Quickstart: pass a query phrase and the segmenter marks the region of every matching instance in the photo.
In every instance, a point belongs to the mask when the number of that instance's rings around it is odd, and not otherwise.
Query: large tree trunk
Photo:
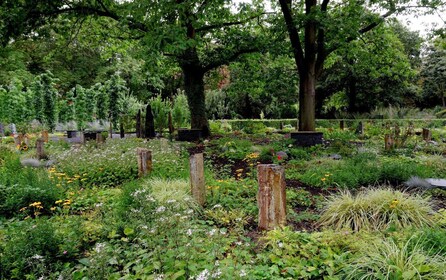
[[[206,113],[205,99],[204,82],[204,71],[199,63],[198,56],[195,50],[190,50],[182,57],[183,61],[181,67],[183,71],[184,79],[184,85],[190,111],[191,115],[191,129],[201,129],[203,137],[207,138],[210,134],[208,119]]]
[[[315,131],[315,107],[316,95],[315,91],[316,83],[316,79],[315,75],[308,72],[300,74],[300,78],[299,85],[300,90],[299,95],[299,131]]]

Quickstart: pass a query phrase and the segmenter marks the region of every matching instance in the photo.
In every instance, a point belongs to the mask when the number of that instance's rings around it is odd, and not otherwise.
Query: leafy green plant
[[[345,274],[343,279],[389,279],[444,279],[446,276],[445,257],[440,255],[430,256],[425,253],[419,243],[415,243],[415,247],[411,245],[412,239],[405,242],[398,242],[389,238],[384,240],[376,240],[362,249],[356,257],[351,259],[345,270]]]
[[[286,227],[282,229],[276,229],[268,232],[262,239],[265,249],[259,257],[263,263],[269,265],[273,274],[272,278],[276,279],[280,277],[296,279],[314,279],[334,277],[343,266],[346,259],[349,253],[343,251],[341,244],[337,240],[340,238],[329,234],[319,233],[312,234],[310,233],[293,231]]]
[[[432,219],[431,214],[432,210],[429,200],[418,195],[410,195],[406,193],[388,188],[363,190],[354,196],[349,191],[344,191],[339,194],[332,195],[327,201],[320,219],[320,224],[338,230],[345,228],[351,229],[355,231],[366,230],[386,230],[392,227],[400,228],[404,228],[412,226],[417,227],[421,227],[432,224]]]

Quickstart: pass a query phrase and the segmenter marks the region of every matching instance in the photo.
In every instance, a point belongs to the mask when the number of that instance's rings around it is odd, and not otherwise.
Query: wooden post
[[[137,148],[137,152],[138,170],[138,177],[142,177],[146,175],[152,171],[152,155],[150,150],[143,148]]]
[[[276,164],[261,164],[257,166],[258,174],[258,179],[259,187],[257,197],[259,212],[259,217],[258,226],[260,230],[268,230],[273,229],[279,226],[284,226],[286,223],[286,205],[285,178],[284,167]]]
[[[28,134],[25,134],[23,140],[26,145],[29,146],[29,138]]]
[[[206,200],[205,188],[204,171],[204,162],[203,153],[196,153],[198,154],[191,155],[189,159],[190,167],[190,174],[191,192],[193,197],[199,205],[204,205]]]
[[[394,140],[392,136],[393,135],[387,134],[385,136],[385,150],[387,151],[391,150],[394,146]]]
[[[44,142],[47,143],[48,143],[49,139],[49,135],[47,130],[45,130],[41,132],[41,136],[42,136]]]
[[[340,129],[343,130],[345,129],[345,121],[344,120],[340,120]]]
[[[423,138],[423,140],[428,141],[430,141],[432,137],[431,131],[428,129],[423,128],[422,134]]]
[[[41,138],[40,138],[36,140],[36,145],[37,157],[39,160],[47,158],[44,150],[44,140]]]

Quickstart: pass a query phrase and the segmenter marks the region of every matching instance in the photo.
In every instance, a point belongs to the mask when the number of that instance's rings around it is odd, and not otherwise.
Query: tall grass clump
[[[404,192],[393,190],[389,188],[364,190],[353,196],[348,190],[329,197],[325,203],[325,207],[321,216],[320,221],[321,225],[339,230],[345,228],[349,228],[355,231],[366,230],[386,230],[394,227],[399,228],[403,228],[411,226],[420,227],[433,224],[431,216],[432,209],[428,198],[424,198],[418,195],[410,195]]]
[[[446,279],[446,257],[439,255],[429,256],[417,242],[413,247],[411,238],[407,241],[398,243],[392,239],[387,239],[381,240],[379,239],[364,248],[364,250],[361,250],[357,258],[352,258],[349,264],[346,266],[344,279],[377,279],[381,280],[406,279]]]

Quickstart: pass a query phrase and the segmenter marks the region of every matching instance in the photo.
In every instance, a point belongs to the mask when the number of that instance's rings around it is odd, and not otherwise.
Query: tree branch
[[[253,19],[257,18],[264,14],[265,13],[261,13],[256,15],[255,15],[248,18],[240,21],[228,22],[220,23],[211,25],[207,25],[200,27],[196,29],[196,32],[206,32],[212,30],[221,28],[226,27],[243,24],[248,22]]]
[[[294,23],[293,16],[287,0],[279,0],[282,12],[284,16],[292,47],[295,60],[299,73],[303,73],[304,69],[304,55],[301,43],[299,36],[299,33]],[[291,0],[290,3],[291,6]]]
[[[203,66],[202,70],[203,68],[204,73],[219,67],[223,65],[229,64],[231,62],[235,60],[243,54],[252,53],[259,51],[259,49],[254,47],[250,47],[252,48],[248,48],[240,49],[229,56],[227,57],[215,60],[207,65]]]

